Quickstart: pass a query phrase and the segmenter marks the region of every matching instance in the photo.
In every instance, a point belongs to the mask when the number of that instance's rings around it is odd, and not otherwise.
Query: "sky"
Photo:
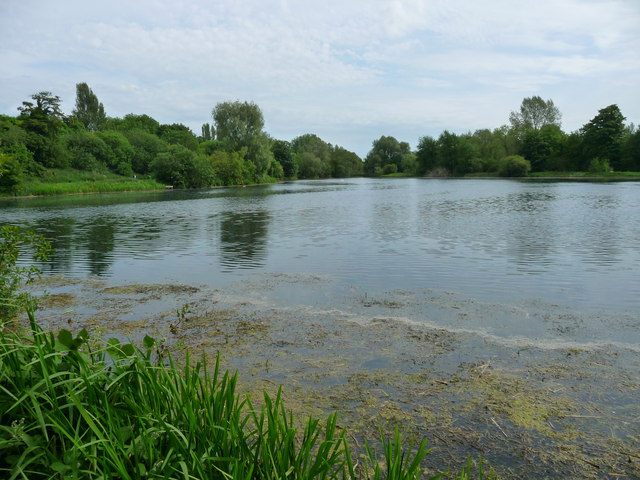
[[[212,123],[211,112],[217,103],[237,100],[254,102],[262,109],[267,134],[286,141],[310,132],[365,157],[375,139],[389,134],[415,148],[421,136],[439,136],[444,129],[458,134],[508,124],[509,112],[518,110],[523,99],[535,95],[552,100],[562,114],[562,127],[567,133],[578,129],[608,105],[617,104],[629,122],[640,124],[640,0],[91,0],[0,0],[0,114],[17,115],[17,107],[37,91],[50,91],[62,98],[62,110],[69,114],[75,105],[75,85],[85,81],[103,104],[108,116],[121,117],[129,113],[150,115],[161,123],[183,123],[199,134],[203,123]]]

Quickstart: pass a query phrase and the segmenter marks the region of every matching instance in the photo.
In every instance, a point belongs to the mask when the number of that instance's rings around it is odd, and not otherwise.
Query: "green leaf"
[[[147,335],[146,334],[143,340],[143,345],[145,349],[150,349],[154,347],[156,343],[156,340],[153,338]]]
[[[61,329],[58,335],[58,340],[61,344],[70,349],[72,349],[74,345],[74,340],[72,335],[71,332],[65,329]]]

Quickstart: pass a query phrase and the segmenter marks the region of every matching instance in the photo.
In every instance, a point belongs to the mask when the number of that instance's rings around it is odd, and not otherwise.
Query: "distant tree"
[[[212,111],[217,139],[223,142],[228,152],[240,151],[242,147],[246,149],[246,158],[254,163],[257,177],[265,173],[273,157],[270,146],[270,139],[263,130],[264,122],[261,110],[254,102],[219,102]]]
[[[331,170],[331,176],[335,178],[344,178],[353,176],[362,175],[363,169],[363,163],[359,156],[353,152],[347,150],[342,147],[337,146],[332,149],[330,160]]]
[[[149,172],[149,166],[159,153],[166,151],[167,144],[156,135],[140,129],[125,131],[123,133],[133,147],[134,151],[132,161],[132,167],[135,172],[144,174]]]
[[[437,143],[438,151],[437,149],[438,166],[444,168],[451,174],[455,176],[462,176],[469,172],[473,171],[473,161],[477,156],[473,145],[468,139],[445,130],[439,137]]]
[[[87,130],[92,131],[100,130],[106,124],[106,117],[103,105],[99,101],[97,97],[86,83],[78,83],[76,86],[76,100],[75,109],[71,112],[79,122],[84,125]]]
[[[294,154],[291,145],[291,143],[283,140],[274,140],[271,145],[273,156],[279,162],[283,169],[283,174],[285,178],[294,178],[297,174],[297,166],[294,158]]]
[[[108,165],[109,169],[118,174],[127,176],[133,175],[133,162],[135,154],[135,150],[126,137],[122,133],[115,131],[101,131],[96,133],[97,137],[101,139],[109,148],[112,154]]]
[[[529,161],[518,155],[513,155],[503,158],[500,162],[500,166],[498,172],[500,176],[507,177],[526,177],[531,169]]]
[[[622,166],[625,170],[634,171],[640,171],[640,129],[633,130],[633,127],[622,143]]]
[[[168,147],[167,151],[159,153],[150,165],[151,170],[158,181],[172,185],[177,188],[196,188],[210,186],[214,180],[214,172],[210,161],[204,157],[180,145],[172,145]]]
[[[298,167],[298,174],[300,178],[317,178],[330,177],[332,173],[331,160],[331,155],[333,147],[316,135],[307,133],[294,138],[291,142],[291,148],[295,156]]]
[[[148,115],[142,113],[141,115],[130,113],[121,118],[108,118],[105,128],[108,129],[118,130],[124,133],[136,130],[141,130],[154,135],[158,135],[159,133],[160,126],[159,122]]]
[[[237,152],[215,151],[210,158],[212,167],[216,180],[222,185],[239,185],[252,183],[255,171],[255,167],[253,163],[243,157],[242,152]]]
[[[0,191],[15,191],[15,188],[21,183],[23,170],[21,165],[17,158],[13,155],[8,153],[0,153]]]
[[[204,123],[201,128],[201,140],[204,141],[210,141],[214,139],[214,130],[210,124],[208,123]]]
[[[403,154],[408,152],[408,144],[403,145],[391,136],[382,136],[372,143],[372,148],[367,155],[364,162],[364,169],[366,174],[373,175],[376,173],[376,169],[392,164],[396,166],[397,171],[401,171],[402,165]]]
[[[561,114],[559,110],[550,99],[545,101],[538,96],[524,98],[519,111],[512,111],[509,117],[511,125],[511,129],[517,139],[522,140],[527,133],[532,130],[539,131],[544,125],[555,125],[560,128],[561,126]]]
[[[60,108],[61,101],[59,96],[54,96],[50,91],[42,91],[31,96],[33,102],[25,101],[22,102],[22,106],[18,108],[22,116],[31,116],[35,114],[40,114],[48,118],[55,118],[62,121],[65,117]]]
[[[298,174],[300,178],[308,178],[312,179],[327,176],[325,166],[320,158],[310,151],[306,151],[301,154],[297,154],[296,158],[298,166]]]
[[[63,143],[70,157],[71,167],[82,170],[92,171],[93,170],[105,170],[115,162],[114,154],[107,144],[99,137],[95,134],[91,132],[82,130],[71,132],[63,137]]]
[[[417,169],[416,173],[419,175],[424,175],[435,169],[438,165],[438,145],[436,140],[429,136],[420,137],[416,154],[417,165]]]
[[[160,125],[158,129],[158,136],[170,145],[181,145],[193,151],[198,150],[198,140],[190,128],[182,124],[175,123],[170,125]]]
[[[625,118],[617,105],[613,104],[600,110],[592,120],[582,127],[581,132],[583,136],[583,147],[588,163],[592,159],[597,157],[604,160],[608,160],[610,164],[616,171],[621,167],[622,153],[621,147],[622,145],[623,133],[625,129],[624,122]]]

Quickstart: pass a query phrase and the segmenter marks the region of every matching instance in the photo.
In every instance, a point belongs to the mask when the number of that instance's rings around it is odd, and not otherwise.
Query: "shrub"
[[[607,173],[612,170],[610,166],[609,161],[605,159],[601,159],[597,157],[591,160],[588,167],[588,171],[591,173]]]
[[[382,170],[382,174],[384,175],[388,175],[397,173],[398,169],[397,165],[395,164],[387,164],[383,166]]]
[[[499,164],[498,174],[503,177],[524,177],[528,175],[531,169],[531,163],[521,156],[517,155],[513,155],[502,158]]]

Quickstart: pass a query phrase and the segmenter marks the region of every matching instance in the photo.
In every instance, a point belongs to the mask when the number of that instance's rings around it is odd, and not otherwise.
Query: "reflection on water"
[[[262,266],[266,255],[266,243],[268,230],[269,214],[265,209],[260,211],[239,213],[229,212],[223,213],[220,225],[220,248],[221,256],[220,261],[224,271],[233,271],[234,269],[255,268]]]
[[[155,278],[170,282],[205,284],[221,287],[255,273],[308,273],[331,277],[341,289],[352,286],[371,292],[428,288],[452,291],[491,301],[534,298],[576,306],[636,310],[640,288],[640,183],[634,182],[611,184],[571,183],[534,183],[503,180],[355,179],[347,181],[290,182],[278,185],[193,191],[151,192],[0,201],[0,224],[10,223],[33,228],[51,240],[58,253],[45,270],[75,276],[100,275],[116,283]]]

